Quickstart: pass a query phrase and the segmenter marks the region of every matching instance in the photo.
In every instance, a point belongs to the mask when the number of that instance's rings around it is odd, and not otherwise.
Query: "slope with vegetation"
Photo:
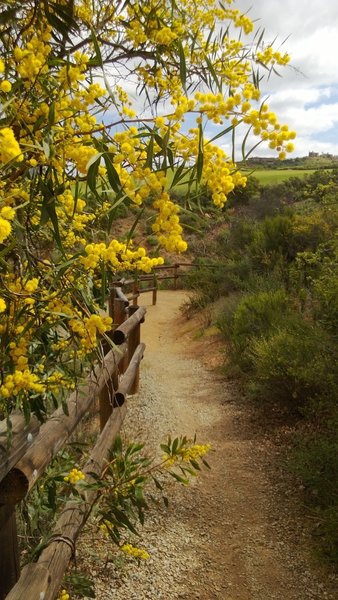
[[[286,425],[292,421],[295,433],[288,459],[289,468],[300,478],[305,501],[314,519],[314,531],[325,556],[333,561],[338,561],[338,405],[338,362],[337,349],[338,315],[337,230],[338,208],[338,179],[336,171],[319,171],[303,179],[293,178],[277,186],[261,187],[257,180],[252,180],[246,192],[234,193],[224,214],[224,223],[215,228],[216,236],[208,232],[204,237],[205,257],[198,259],[187,280],[187,285],[194,291],[190,308],[198,309],[222,297],[222,308],[218,315],[217,324],[226,341],[225,370],[229,378],[239,379],[259,408],[279,410]],[[215,265],[212,270],[202,265],[211,262]]]

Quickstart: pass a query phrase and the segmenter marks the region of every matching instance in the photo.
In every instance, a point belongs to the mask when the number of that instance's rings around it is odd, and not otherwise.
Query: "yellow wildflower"
[[[23,155],[21,152],[19,144],[15,138],[13,130],[10,128],[6,127],[0,130],[0,162],[7,163],[14,159],[20,163],[23,159]]]

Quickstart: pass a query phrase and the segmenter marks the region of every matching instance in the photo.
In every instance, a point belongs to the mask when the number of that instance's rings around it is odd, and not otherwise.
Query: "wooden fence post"
[[[177,288],[178,269],[179,265],[176,263],[174,266],[174,290],[178,289]]]
[[[20,576],[20,568],[18,542],[16,525],[15,504],[6,504],[4,505],[0,505],[0,600],[4,600],[11,589],[16,583]]]
[[[152,301],[152,305],[155,306],[157,301],[157,280],[156,273],[154,273],[153,278],[153,288]]]
[[[126,304],[122,299],[116,298],[114,302],[114,328],[116,328],[120,325],[125,321],[127,317],[126,308]],[[128,353],[121,361],[119,364],[119,368],[118,370],[120,374],[124,373],[128,366],[129,362]]]
[[[116,390],[118,386],[118,374],[114,371],[113,377],[109,379],[99,395],[99,405],[100,427],[100,431],[102,431],[112,412],[114,396],[114,390]],[[114,320],[114,302],[116,295],[114,285],[110,289],[108,299],[108,308],[109,316]],[[102,343],[104,357],[109,352],[110,348],[108,340],[104,339]]]
[[[112,377],[108,379],[105,386],[101,392],[99,397],[100,405],[100,431],[102,431],[113,410],[115,392],[118,388],[119,376],[118,370],[123,373],[126,367],[126,358],[124,357],[119,364],[119,368],[114,373]],[[125,311],[125,301],[117,297],[114,289],[112,289],[109,298],[109,311],[110,315],[113,319],[115,329],[119,325],[124,322],[126,314]]]
[[[129,333],[128,340],[128,364],[129,364],[133,356],[136,349],[140,343],[140,323],[138,323],[134,329]],[[139,388],[139,368],[137,368],[134,381],[132,385],[129,393],[132,395],[137,393]],[[132,316],[138,309],[138,307],[131,306],[133,307],[129,307],[129,316]]]
[[[138,304],[139,286],[138,279],[135,279],[133,283],[132,293],[133,297],[133,305],[135,308]]]

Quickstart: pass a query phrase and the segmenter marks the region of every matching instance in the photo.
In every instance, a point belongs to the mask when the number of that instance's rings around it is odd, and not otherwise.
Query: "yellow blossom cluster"
[[[28,369],[22,370],[18,370],[11,374],[6,375],[0,388],[0,398],[9,398],[12,396],[19,396],[20,392],[34,392],[41,393],[44,391],[44,387],[39,381],[39,377]]]
[[[3,127],[5,128],[0,129],[0,163],[5,164],[14,160],[18,162],[23,162],[23,155],[20,148],[19,144],[16,139],[12,128],[8,127]]]
[[[166,468],[169,468],[179,462],[186,462],[184,463],[196,462],[211,450],[211,445],[209,444],[199,445],[201,444],[194,444],[190,446],[184,445],[171,455],[165,454],[163,458]]]
[[[152,258],[148,257],[144,248],[140,247],[134,250],[132,248],[132,240],[128,245],[117,240],[112,240],[107,246],[105,243],[93,244],[88,244],[85,248],[86,255],[80,259],[85,268],[92,270],[96,269],[101,261],[107,262],[114,272],[136,270],[148,273],[156,266],[163,264],[163,257],[158,257]]]
[[[57,600],[70,600],[70,596],[66,589],[62,589],[59,594],[57,598]]]
[[[86,204],[85,200],[79,198],[75,199],[70,189],[68,189],[62,194],[58,195],[59,204],[56,210],[56,213],[59,219],[59,224],[62,228],[64,233],[64,245],[68,247],[74,247],[76,243],[81,243],[85,244],[86,240],[82,237],[87,226],[95,219],[95,215],[85,212]]]
[[[121,550],[126,554],[131,557],[143,560],[147,560],[150,556],[148,552],[143,549],[141,549],[129,543],[126,543],[121,546]]]
[[[0,60],[0,91],[6,94],[6,93],[10,92],[12,88],[12,84],[7,79],[3,79],[1,76],[4,73],[5,69],[5,64],[3,60],[1,58]]]
[[[169,252],[184,252],[187,248],[187,243],[183,240],[182,235],[183,230],[180,224],[178,215],[180,208],[178,205],[171,201],[168,193],[164,192],[153,203],[153,207],[158,210],[158,214],[152,227],[152,228],[158,239],[160,244]]]
[[[85,479],[85,474],[80,470],[76,468],[74,468],[64,477],[64,481],[69,483],[75,486],[78,482],[86,480]]]
[[[97,314],[93,314],[89,317],[81,318],[73,318],[69,320],[69,326],[73,333],[77,335],[80,339],[80,346],[89,352],[95,349],[97,345],[97,337],[103,334],[111,328],[112,324],[112,317],[103,317]]]
[[[73,146],[68,150],[68,158],[75,163],[76,168],[78,169],[79,173],[84,174],[87,172],[87,165],[90,160],[97,154],[97,150],[93,146],[89,145],[85,145],[81,143]]]
[[[39,35],[35,35],[31,37],[24,47],[16,46],[14,49],[14,58],[17,64],[17,70],[19,74],[26,82],[26,87],[28,87],[37,76],[45,73],[48,71],[47,58],[51,51],[51,46],[47,43],[51,38],[50,28],[46,27]]]
[[[274,51],[273,46],[267,46],[262,52],[260,51],[257,52],[256,57],[257,61],[265,65],[272,65],[276,64],[284,66],[284,65],[288,64],[290,60],[290,56],[286,53],[282,54],[278,51]]]

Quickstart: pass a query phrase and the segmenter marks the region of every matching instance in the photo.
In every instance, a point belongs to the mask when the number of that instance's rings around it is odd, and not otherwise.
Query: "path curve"
[[[151,306],[151,294],[142,294],[140,304],[148,308],[141,336],[146,345],[146,353],[141,365],[141,383],[139,395],[129,399],[129,410],[123,435],[147,441],[148,447],[155,448],[170,434],[174,436],[182,434],[192,437],[197,434],[198,443],[212,442],[213,451],[208,455],[211,471],[204,471],[188,488],[176,486],[168,510],[161,508],[153,512],[147,520],[139,545],[149,550],[152,558],[138,566],[127,562],[120,571],[114,563],[107,563],[103,569],[92,563],[92,574],[97,578],[97,600],[174,600],[336,600],[333,575],[324,581],[324,575],[316,572],[306,555],[306,533],[290,512],[290,498],[280,496],[285,490],[271,484],[270,444],[259,436],[247,419],[244,403],[234,396],[233,387],[212,368],[220,349],[217,339],[196,339],[196,322],[185,320],[179,308],[186,299],[185,292],[159,291],[157,307]]]

